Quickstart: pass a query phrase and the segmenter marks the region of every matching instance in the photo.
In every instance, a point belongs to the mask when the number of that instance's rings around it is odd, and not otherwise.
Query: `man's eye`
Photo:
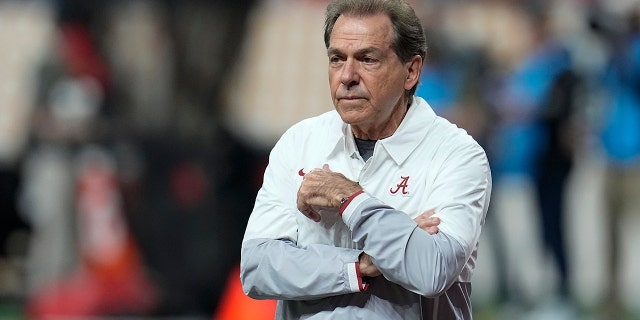
[[[333,63],[337,63],[341,61],[342,59],[338,56],[330,56],[329,59],[330,62]]]
[[[376,59],[369,57],[365,57],[364,59],[363,57],[363,62],[369,64],[376,63],[377,61]]]

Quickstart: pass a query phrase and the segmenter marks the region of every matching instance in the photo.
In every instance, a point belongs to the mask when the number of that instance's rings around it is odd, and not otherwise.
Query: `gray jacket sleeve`
[[[354,288],[351,283],[356,271],[356,262],[362,250],[358,250],[317,244],[302,248],[296,246],[292,241],[275,239],[256,239],[245,240],[242,247],[241,272],[241,279],[244,293],[253,298],[262,299],[306,300],[354,292]]]
[[[416,223],[403,212],[387,207],[375,198],[369,197],[361,202],[355,210],[357,214],[351,217],[351,228],[354,241],[361,241],[365,243],[364,251],[371,256],[375,265],[387,279],[402,286],[406,289],[424,296],[433,297],[442,293],[456,280],[466,262],[465,252],[457,241],[442,232],[432,235],[417,227]]]

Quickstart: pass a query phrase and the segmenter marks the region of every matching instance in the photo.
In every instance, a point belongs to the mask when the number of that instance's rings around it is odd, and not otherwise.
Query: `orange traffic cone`
[[[224,292],[217,310],[212,320],[274,320],[276,305],[276,300],[255,300],[245,295],[242,289],[240,278],[240,269],[238,264],[230,273]]]

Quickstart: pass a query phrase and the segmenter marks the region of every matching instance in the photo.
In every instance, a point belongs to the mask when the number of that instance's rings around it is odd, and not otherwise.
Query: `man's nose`
[[[349,88],[359,83],[359,75],[357,71],[357,66],[356,62],[352,59],[347,59],[343,66],[341,74],[341,83],[345,86]]]

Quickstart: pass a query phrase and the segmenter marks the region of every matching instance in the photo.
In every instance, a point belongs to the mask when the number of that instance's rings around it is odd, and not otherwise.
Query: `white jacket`
[[[378,141],[372,157],[365,163],[358,153],[350,127],[343,123],[337,112],[333,111],[299,122],[284,133],[271,152],[263,183],[247,226],[242,246],[241,277],[245,293],[254,298],[279,300],[276,319],[471,319],[470,284],[477,253],[478,242],[488,207],[491,189],[491,173],[484,150],[463,130],[436,115],[422,98],[414,97],[414,101],[400,126],[392,136]],[[326,164],[348,178],[359,182],[365,191],[350,203],[341,218],[336,212],[321,212],[321,222],[313,222],[297,210],[296,199],[303,173]],[[432,236],[418,227],[412,219],[432,208],[441,220],[440,232]],[[359,277],[356,261],[363,250],[370,255],[383,276],[364,280]]]

